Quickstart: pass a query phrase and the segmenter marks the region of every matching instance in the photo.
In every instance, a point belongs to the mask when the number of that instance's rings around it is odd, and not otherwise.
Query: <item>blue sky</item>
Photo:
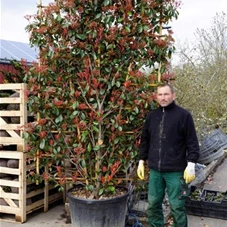
[[[181,0],[182,2],[181,8],[179,10],[179,15],[178,19],[170,24],[174,32],[174,37],[176,41],[176,45],[178,42],[182,43],[188,40],[190,43],[194,38],[194,34],[197,28],[201,29],[205,29],[210,27],[212,20],[216,13],[224,12],[227,13],[227,0],[215,0],[217,1],[209,0]],[[24,29],[28,23],[24,16],[29,14],[35,14],[37,11],[37,4],[39,4],[40,0],[1,0],[0,6],[1,8],[1,28],[0,35],[1,39],[4,39],[28,43],[28,35]],[[54,2],[51,0],[42,0],[43,5],[46,5],[50,2]]]

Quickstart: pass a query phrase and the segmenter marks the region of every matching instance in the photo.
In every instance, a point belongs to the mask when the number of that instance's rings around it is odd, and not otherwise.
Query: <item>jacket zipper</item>
[[[163,107],[162,111],[163,115],[162,113],[162,118],[160,123],[159,136],[159,155],[158,168],[160,172],[161,170],[161,161],[162,145],[162,141],[164,126],[165,110]]]

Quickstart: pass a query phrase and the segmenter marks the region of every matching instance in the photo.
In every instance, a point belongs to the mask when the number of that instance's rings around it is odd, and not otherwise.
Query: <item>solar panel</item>
[[[14,59],[19,61],[22,59],[26,59],[27,62],[32,62],[37,61],[38,53],[38,48],[31,48],[29,44],[20,42],[12,41],[0,39],[0,61],[7,61],[12,60]]]

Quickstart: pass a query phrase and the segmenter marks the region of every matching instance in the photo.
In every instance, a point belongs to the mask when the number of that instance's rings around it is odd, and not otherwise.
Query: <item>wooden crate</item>
[[[53,185],[46,184],[41,187],[40,185],[31,184],[27,179],[26,175],[28,171],[35,167],[33,164],[29,165],[26,162],[28,155],[25,148],[25,142],[22,136],[24,127],[23,127],[27,122],[27,106],[25,94],[26,92],[26,84],[1,84],[0,89],[1,94],[0,101],[1,106],[0,115],[1,132],[3,132],[0,136],[0,161],[7,162],[7,164],[7,165],[0,166],[0,198],[1,202],[0,207],[0,212],[1,216],[0,220],[5,221],[15,221],[23,223],[27,220],[27,214],[44,207],[44,212],[48,211],[49,204],[57,200],[62,199],[62,194],[55,189]],[[9,97],[4,97],[2,94],[10,90],[15,94]],[[8,165],[9,160],[13,161],[18,164],[12,167]],[[3,108],[10,104],[14,105],[15,109],[11,108]],[[32,185],[32,189],[28,190]]]
[[[26,84],[1,84],[0,89],[1,94],[6,94],[7,90],[13,92],[13,95],[8,97],[7,96],[5,97],[1,95],[0,100],[0,104],[2,105],[6,105],[8,106],[4,109],[1,108],[0,113],[0,119],[1,131],[9,135],[7,136],[1,136],[0,139],[0,144],[3,145],[13,145],[13,144],[17,146],[17,150],[24,151],[25,145],[24,140],[22,137],[23,130],[23,126],[27,123],[27,107],[25,94],[26,88]],[[15,107],[15,110],[12,109],[7,107]]]
[[[0,154],[0,158],[3,159],[10,159],[12,158],[19,161],[19,168],[0,167],[0,173],[3,174],[16,176],[18,177],[18,181],[13,180],[9,180],[2,178],[0,180],[0,197],[1,201],[0,210],[1,213],[14,214],[15,216],[15,220],[21,222],[27,221],[26,220],[26,202],[25,204],[26,198],[26,179],[25,170],[26,172],[25,164],[25,160],[24,155],[26,155],[22,152],[12,151],[1,151]],[[4,189],[12,187],[13,187],[18,189],[18,193],[11,193],[5,192],[5,190]]]

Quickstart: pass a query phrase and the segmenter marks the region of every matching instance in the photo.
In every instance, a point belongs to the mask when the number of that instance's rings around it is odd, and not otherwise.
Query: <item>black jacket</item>
[[[187,161],[196,163],[196,162],[199,157],[199,146],[194,124],[191,114],[186,110],[180,107],[173,102],[166,107],[161,107],[151,112],[147,115],[146,120],[144,124],[142,133],[141,138],[140,159],[144,160],[148,160],[148,164],[149,168],[159,171],[171,171],[184,171],[187,165]]]

